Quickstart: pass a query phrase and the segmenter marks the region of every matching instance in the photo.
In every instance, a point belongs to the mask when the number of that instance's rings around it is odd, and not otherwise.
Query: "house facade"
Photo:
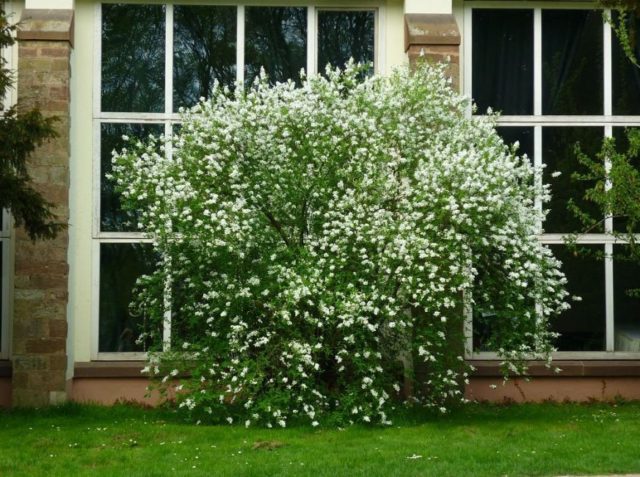
[[[562,237],[581,228],[566,207],[571,199],[580,203],[584,188],[569,177],[578,165],[572,147],[578,141],[587,152],[595,153],[605,136],[623,139],[624,128],[640,126],[640,70],[629,63],[608,24],[592,2],[437,0],[261,0],[234,2],[227,0],[28,0],[4,2],[5,11],[21,22],[17,46],[2,53],[17,73],[17,86],[4,102],[38,106],[45,114],[57,115],[59,136],[34,153],[29,167],[36,186],[54,206],[53,211],[69,227],[54,240],[32,243],[4,211],[0,228],[0,406],[53,404],[67,400],[88,401],[145,400],[146,379],[140,375],[145,353],[136,342],[140,321],[129,313],[128,305],[136,278],[149,269],[153,260],[150,241],[135,229],[135,218],[124,213],[108,179],[111,151],[122,146],[122,135],[171,134],[179,125],[179,111],[206,95],[214,80],[230,85],[251,82],[262,65],[276,81],[295,77],[303,67],[308,73],[320,72],[326,63],[341,64],[349,58],[373,63],[376,73],[384,74],[423,55],[434,61],[447,61],[454,87],[476,100],[478,115],[490,109],[501,111],[498,131],[508,143],[516,142],[535,165],[546,164],[545,180],[554,194],[540,240],[549,245],[563,262],[571,294],[583,297],[552,325],[560,334],[555,359],[562,372],[554,373],[538,363],[531,364],[532,381],[514,379],[503,385],[496,355],[483,347],[484,317],[469,315],[467,326],[467,359],[477,368],[466,391],[470,398],[493,400],[591,399],[640,398],[640,302],[624,293],[628,288],[640,288],[640,272],[635,265],[612,258],[618,246],[611,233],[624,225],[616,219],[603,218],[602,227],[580,237],[585,245],[608,256],[605,260],[576,257],[566,251]]]

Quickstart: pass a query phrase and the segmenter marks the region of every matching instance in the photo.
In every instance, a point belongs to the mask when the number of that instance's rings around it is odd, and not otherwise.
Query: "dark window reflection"
[[[143,318],[130,314],[129,306],[133,297],[132,292],[137,279],[142,275],[152,272],[156,260],[151,244],[129,243],[102,243],[100,247],[100,285],[99,308],[100,312],[99,327],[99,352],[121,352],[140,351],[144,350],[144,346],[135,343],[143,329]]]
[[[306,66],[307,8],[289,7],[247,7],[245,11],[246,16],[245,35],[245,82],[251,84],[260,71],[263,66],[272,83],[285,81],[291,79],[300,82],[299,71]]]
[[[192,106],[202,97],[209,97],[215,79],[223,85],[233,86],[236,78],[236,42],[237,8],[229,6],[183,6],[175,5],[174,11],[174,109]]]
[[[561,333],[555,344],[559,351],[605,351],[606,319],[604,261],[593,257],[576,256],[564,246],[551,246],[555,256],[562,261],[562,269],[568,280],[567,288],[571,296],[581,296],[581,301],[569,301],[571,309],[564,312],[552,321],[552,330]],[[604,252],[604,246],[588,246],[590,253]]]
[[[505,114],[533,114],[533,10],[473,9],[473,87],[472,96],[478,107],[478,112],[482,114],[490,107]]]
[[[164,131],[164,126],[157,124],[137,124],[103,123],[101,127],[101,208],[100,212],[101,230],[109,232],[120,231],[137,231],[137,218],[134,213],[122,211],[119,196],[115,191],[113,181],[106,178],[106,174],[112,172],[112,150],[120,151],[127,143],[122,139],[123,135],[133,138],[145,138],[152,134],[159,137]]]
[[[612,34],[612,76],[613,114],[618,115],[640,115],[640,68],[633,65],[625,55],[618,39]],[[636,59],[640,59],[640,18],[634,18],[632,13],[630,13],[627,25],[634,34],[631,37],[633,50]]]
[[[627,128],[615,127],[613,130],[613,138],[615,139],[616,149],[618,152],[625,153],[629,150],[629,142],[627,136]],[[624,217],[614,217],[613,220],[614,231],[619,232],[626,232],[628,228],[629,224],[628,220]],[[640,173],[640,155],[636,155],[631,158],[630,164]],[[632,231],[636,233],[640,232],[640,224],[636,224],[636,226],[632,227]],[[633,181],[632,176],[626,176]],[[637,205],[637,203],[629,204],[632,206]],[[631,194],[629,197],[633,197]]]
[[[543,150],[542,160],[546,167],[543,174],[543,181],[551,186],[552,199],[546,206],[550,210],[543,226],[546,233],[582,232],[586,228],[579,219],[572,213],[568,207],[570,199],[574,201],[576,205],[594,217],[599,217],[597,207],[584,199],[584,192],[594,184],[589,182],[579,181],[572,178],[572,174],[581,168],[578,163],[574,149],[577,142],[585,153],[593,157],[600,149],[603,136],[603,129],[598,127],[544,127],[542,140]],[[593,233],[604,231],[603,222],[590,231]],[[559,177],[552,176],[559,171]]]
[[[638,293],[640,286],[640,265],[635,261],[625,260],[629,255],[629,246],[621,245],[614,245],[614,323],[615,351],[640,352],[640,300]]]
[[[499,135],[507,145],[512,145],[516,142],[519,142],[519,147],[517,152],[520,156],[526,154],[532,164],[534,159],[534,127],[499,127],[495,129]]]
[[[573,10],[542,10],[542,72],[543,114],[557,115],[584,114],[598,115],[603,113],[603,23],[601,11]]]
[[[165,7],[158,5],[137,5],[103,4],[102,9],[102,111],[153,112],[164,112],[165,32]]]
[[[374,41],[375,13],[371,11],[319,11],[318,16],[318,71],[323,72],[327,64],[342,68],[352,57],[356,63],[374,63]]]

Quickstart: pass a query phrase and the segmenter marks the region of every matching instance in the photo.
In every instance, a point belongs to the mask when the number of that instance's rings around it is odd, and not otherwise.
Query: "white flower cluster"
[[[543,214],[534,207],[535,198],[549,195],[534,179],[536,171],[496,135],[493,118],[476,120],[464,115],[469,102],[452,91],[442,67],[422,65],[412,72],[402,68],[388,77],[362,78],[357,66],[304,79],[300,88],[292,82],[270,86],[264,76],[246,91],[238,87],[233,94],[216,86],[210,99],[183,113],[183,126],[172,139],[152,139],[114,155],[114,175],[126,206],[140,211],[140,228],[152,237],[163,262],[153,277],[147,277],[139,303],[147,318],[149,336],[158,338],[171,305],[172,352],[155,355],[150,368],[171,382],[179,370],[190,374],[177,396],[183,406],[215,415],[241,414],[245,425],[286,426],[291,419],[305,419],[315,427],[330,412],[341,414],[346,422],[389,422],[388,414],[405,378],[412,372],[416,380],[414,400],[444,412],[448,403],[463,400],[462,388],[468,371],[462,358],[463,302],[494,315],[491,341],[517,369],[524,356],[548,356],[551,350],[548,318],[564,308],[564,279],[552,254],[535,239]]]

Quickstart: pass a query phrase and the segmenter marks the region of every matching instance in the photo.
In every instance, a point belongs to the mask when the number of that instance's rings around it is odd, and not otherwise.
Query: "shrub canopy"
[[[161,258],[156,274],[143,278],[137,306],[147,319],[148,331],[142,339],[160,344],[170,314],[171,338],[163,353],[152,353],[148,370],[166,383],[183,370],[191,374],[182,382],[178,399],[188,409],[269,426],[285,426],[291,418],[307,419],[315,426],[330,413],[345,421],[388,422],[388,412],[406,379],[416,377],[411,400],[445,410],[448,403],[464,399],[460,386],[465,380],[463,321],[469,306],[491,317],[489,342],[515,371],[524,357],[546,358],[551,350],[548,318],[563,309],[565,293],[558,261],[535,239],[544,214],[535,207],[535,197],[547,197],[527,158],[520,157],[494,131],[494,120],[468,117],[469,101],[453,92],[442,66],[421,65],[413,72],[401,68],[387,77],[364,77],[355,66],[304,79],[300,88],[291,82],[272,86],[264,76],[248,90],[227,91],[216,86],[210,99],[183,113],[181,129],[171,138],[150,138],[114,155],[114,175],[127,207],[140,211],[140,228],[152,237]]]

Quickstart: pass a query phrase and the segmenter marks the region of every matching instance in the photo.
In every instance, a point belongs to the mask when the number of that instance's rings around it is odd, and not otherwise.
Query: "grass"
[[[61,407],[41,410],[0,411],[0,476],[74,476],[79,475],[128,476],[200,475],[223,476],[273,476],[284,475],[307,476],[494,476],[629,473],[640,471],[640,403],[610,404],[470,405],[445,416],[415,413],[399,416],[393,426],[387,428],[356,426],[344,429],[313,429],[305,427],[273,430],[235,426],[198,426],[186,422],[171,411],[142,409],[128,406],[102,407],[69,404]]]

